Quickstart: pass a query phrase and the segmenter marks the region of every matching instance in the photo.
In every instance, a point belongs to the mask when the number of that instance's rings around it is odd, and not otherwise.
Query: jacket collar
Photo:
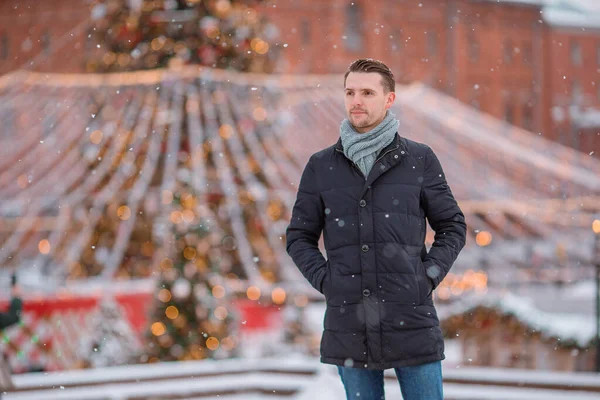
[[[378,159],[383,155],[392,149],[400,148],[401,152],[401,155],[408,155],[407,147],[404,139],[397,133],[394,138],[394,139],[390,144],[380,151],[377,158]],[[343,153],[344,151],[341,139],[341,136],[336,143],[334,147],[336,151]]]
[[[405,139],[396,134],[395,138],[390,144],[380,151],[377,157],[374,165],[366,179],[364,186],[361,192],[362,197],[374,181],[387,171],[400,162],[404,156],[408,155],[408,152]],[[347,159],[344,153],[340,138],[335,146],[335,150],[343,155]]]

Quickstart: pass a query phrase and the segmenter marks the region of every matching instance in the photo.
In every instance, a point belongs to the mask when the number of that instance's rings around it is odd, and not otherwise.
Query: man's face
[[[378,73],[351,72],[347,77],[345,88],[345,106],[349,121],[359,133],[364,133],[369,131],[375,127],[384,119],[386,112],[391,106],[395,99],[395,93],[391,92],[385,93],[382,81],[382,76]]]

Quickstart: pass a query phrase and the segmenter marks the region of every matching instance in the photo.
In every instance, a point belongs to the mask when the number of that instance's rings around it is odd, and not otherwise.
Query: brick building
[[[552,132],[554,139],[564,144],[586,152],[594,151],[597,156],[600,151],[600,14],[591,15],[575,10],[561,9],[548,9],[545,16],[548,26],[546,31],[544,81],[545,93],[543,109],[544,132]]]
[[[572,0],[573,6],[547,6],[547,0],[357,0],[303,0],[269,0],[260,5],[260,11],[279,28],[281,44],[286,44],[278,71],[289,73],[341,73],[353,59],[367,56],[385,61],[394,71],[399,83],[421,81],[505,121],[586,152],[600,154],[600,86],[597,82],[600,72],[600,8],[590,0]],[[0,0],[0,74],[19,68],[27,67],[43,71],[84,72],[86,54],[94,44],[88,40],[86,22],[90,15],[89,0],[56,0],[51,3],[31,0]]]
[[[87,27],[90,16],[89,2],[85,0],[59,0],[47,1],[25,0],[0,0],[0,75],[16,69],[24,68],[47,72],[83,72],[86,45]]]

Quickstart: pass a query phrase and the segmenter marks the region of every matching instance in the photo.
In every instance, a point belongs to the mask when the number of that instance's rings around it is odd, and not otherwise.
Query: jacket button
[[[368,245],[364,244],[361,248],[363,252],[365,252],[369,251],[370,247]]]
[[[363,292],[363,296],[365,297],[369,297],[371,293],[369,289],[364,289]]]
[[[360,207],[365,207],[367,203],[366,202],[364,199],[361,199],[359,203]]]

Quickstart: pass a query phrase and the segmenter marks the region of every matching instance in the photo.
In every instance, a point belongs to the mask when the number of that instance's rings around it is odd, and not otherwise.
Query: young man
[[[345,105],[347,117],[340,125],[340,138],[336,144],[312,155],[304,169],[286,236],[288,253],[310,284],[325,295],[327,303],[321,347],[321,362],[337,365],[349,400],[384,400],[383,370],[394,367],[405,400],[443,400],[441,362],[444,358],[444,343],[431,293],[445,277],[465,243],[466,227],[464,216],[453,196],[436,155],[428,146],[401,137],[398,133],[399,122],[389,110],[395,99],[395,82],[391,70],[378,60],[360,59],[351,64],[345,76]],[[435,232],[435,240],[429,252],[425,248],[426,218]],[[323,230],[327,261],[318,248],[318,240]]]

